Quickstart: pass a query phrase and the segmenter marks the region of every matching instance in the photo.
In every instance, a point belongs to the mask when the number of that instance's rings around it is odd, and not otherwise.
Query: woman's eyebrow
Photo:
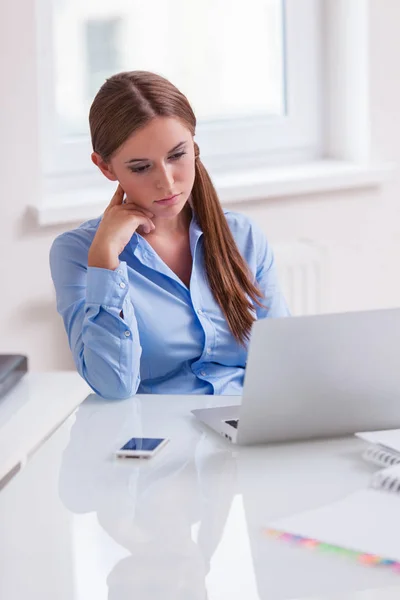
[[[134,159],[130,159],[124,163],[127,164],[128,164],[136,162],[143,162],[148,161],[151,159],[143,158],[132,158]],[[186,145],[187,141],[183,141],[179,143],[167,153],[170,154],[176,151],[185,145]]]

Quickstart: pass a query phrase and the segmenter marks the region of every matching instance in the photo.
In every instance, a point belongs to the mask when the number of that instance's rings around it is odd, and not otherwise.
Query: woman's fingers
[[[124,195],[124,191],[120,183],[119,183],[115,192],[109,204],[109,206],[121,205],[123,201]]]
[[[147,234],[154,230],[155,226],[151,219],[144,216],[142,220],[141,218],[141,222],[137,229],[139,233],[143,232]]]
[[[146,216],[150,218],[154,217],[154,213],[153,213],[147,209],[146,209],[135,204],[130,202],[124,204],[124,209],[126,209],[130,211],[134,211],[143,213]]]
[[[109,209],[115,206],[121,206],[123,210],[136,213],[145,216],[150,223],[149,227],[146,224],[146,230],[150,227],[150,231],[154,229],[154,224],[149,220],[155,215],[151,211],[132,202],[123,202],[125,193],[120,183],[117,188],[110,202],[108,207]],[[149,234],[149,231],[145,232]]]

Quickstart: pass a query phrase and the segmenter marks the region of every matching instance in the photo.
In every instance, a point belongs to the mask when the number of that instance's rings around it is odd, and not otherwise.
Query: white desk
[[[89,387],[76,372],[68,371],[40,373],[28,372],[7,395],[0,399],[0,490],[14,473],[18,471],[35,451],[38,446],[78,407],[90,391]]]
[[[266,537],[262,529],[269,520],[334,500],[367,484],[373,468],[359,458],[364,444],[356,438],[270,447],[235,448],[210,431],[206,433],[190,414],[191,408],[220,403],[230,403],[231,399],[206,396],[139,396],[126,401],[106,402],[92,395],[42,446],[24,469],[0,492],[0,597],[9,600],[133,600],[258,600],[341,598],[347,600],[386,600],[400,597],[399,589],[390,591],[389,586],[400,586],[400,576],[387,569],[363,566],[341,556],[317,553]],[[172,442],[151,460],[115,459],[112,453],[133,435],[168,436]],[[380,591],[351,594],[354,590],[386,588]]]

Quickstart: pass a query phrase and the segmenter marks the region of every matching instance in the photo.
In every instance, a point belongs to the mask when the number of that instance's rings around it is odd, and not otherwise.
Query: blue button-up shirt
[[[237,342],[230,331],[227,322],[208,285],[203,260],[203,234],[194,215],[190,225],[190,245],[193,262],[189,289],[171,269],[164,263],[144,237],[135,232],[121,255],[119,267],[115,271],[87,266],[88,252],[101,218],[86,222],[76,229],[62,234],[53,243],[50,254],[51,272],[56,291],[58,311],[62,316],[77,369],[94,391],[105,398],[125,398],[137,393],[188,394],[241,394],[248,350]],[[239,250],[246,261],[264,296],[264,308],[255,306],[256,318],[288,316],[289,312],[278,285],[273,253],[262,232],[247,216],[225,210],[225,215]]]

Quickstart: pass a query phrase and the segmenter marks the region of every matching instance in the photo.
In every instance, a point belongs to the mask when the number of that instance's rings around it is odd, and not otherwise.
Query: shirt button
[[[127,329],[124,333],[125,337],[130,337],[130,331],[128,330]]]
[[[200,374],[201,376],[205,377],[206,376],[206,372],[205,371],[201,371]]]
[[[210,347],[208,348],[207,348],[206,352],[207,354],[211,354],[212,351]]]
[[[120,288],[124,289],[126,286],[127,285],[123,282],[122,281],[119,285]]]
[[[119,274],[123,274],[123,270],[122,269],[118,269],[117,272]]]
[[[199,310],[197,311],[199,315],[203,314],[203,311],[201,309],[197,309]]]

